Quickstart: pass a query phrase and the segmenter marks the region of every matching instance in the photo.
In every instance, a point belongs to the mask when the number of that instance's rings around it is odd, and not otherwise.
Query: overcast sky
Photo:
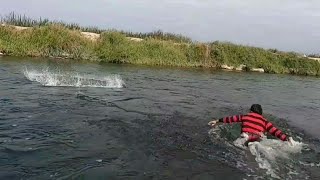
[[[217,40],[257,46],[268,48],[277,48],[281,50],[302,52],[309,53],[320,53],[320,0],[1,0],[0,11],[0,15],[5,15],[12,11],[32,17],[46,17],[52,20],[62,20],[68,22],[74,22],[84,25],[97,26],[103,28],[114,28],[124,30],[139,32],[153,31],[159,29],[168,32],[180,33],[199,41],[213,41]]]

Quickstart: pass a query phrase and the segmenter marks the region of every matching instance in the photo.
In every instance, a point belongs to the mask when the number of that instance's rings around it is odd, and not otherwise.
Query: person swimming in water
[[[245,115],[238,115],[226,117],[222,118],[218,120],[212,120],[207,124],[213,128],[220,124],[225,123],[242,123],[241,126],[241,138],[245,138],[245,142],[244,145],[248,146],[248,143],[251,142],[260,141],[264,135],[265,132],[267,132],[283,141],[288,141],[291,145],[292,143],[292,138],[285,134],[280,130],[277,128],[270,122],[262,116],[263,111],[261,105],[259,104],[253,104],[250,109],[250,113],[249,113]]]

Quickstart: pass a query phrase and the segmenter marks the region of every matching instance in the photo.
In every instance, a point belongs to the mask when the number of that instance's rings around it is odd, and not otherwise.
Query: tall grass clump
[[[173,41],[179,43],[191,43],[192,41],[191,39],[185,36],[178,34],[170,33],[166,33],[160,30],[152,32],[142,33],[138,33],[122,31],[112,30],[108,30],[100,29],[97,27],[92,26],[84,27],[76,23],[67,23],[60,21],[50,21],[49,19],[45,18],[34,19],[30,18],[25,15],[22,15],[12,12],[7,15],[1,17],[1,23],[3,23],[9,25],[28,27],[36,27],[52,25],[59,25],[71,30],[77,30],[85,32],[90,32],[100,34],[103,32],[108,31],[116,31],[128,37],[142,38],[143,39],[148,38],[152,38],[160,40],[169,41]]]
[[[119,31],[122,33],[127,36],[131,37],[142,38],[142,39],[151,38],[159,40],[169,41],[173,41],[179,43],[191,43],[192,41],[192,39],[188,37],[184,36],[180,34],[168,33],[166,33],[160,30],[156,30],[158,31],[143,33],[137,33],[131,32]]]
[[[47,25],[51,23],[49,20],[50,19],[42,19],[44,18],[34,19],[30,18],[24,15],[20,15],[13,12],[12,12],[7,15],[3,17],[1,17],[1,23],[3,23],[11,25],[27,27],[42,26],[43,26]]]
[[[192,63],[188,62],[185,52],[172,42],[162,41],[156,40],[158,39],[148,38],[141,42],[135,42],[127,39],[125,35],[119,32],[115,31],[109,31],[102,33],[97,43],[96,53],[97,53],[100,60],[105,62],[120,63],[140,64],[151,65],[179,66],[192,66]]]
[[[242,64],[246,65],[249,71],[252,68],[262,68],[268,73],[287,73],[305,75],[320,75],[319,68],[320,68],[320,64],[319,62],[302,57],[298,54],[292,52],[288,53],[277,51],[272,51],[254,47],[247,46],[237,45],[230,43],[219,42],[211,43],[211,52],[212,58],[216,60],[218,65],[226,64],[230,66],[238,66]]]
[[[32,28],[21,31],[9,26],[0,27],[0,46],[2,50],[8,55],[21,56],[30,56],[53,57],[63,57],[75,59],[94,59],[94,44],[83,37],[81,35],[79,31],[71,31],[61,26],[57,25],[50,25],[48,26],[44,26],[40,28]]]
[[[60,21],[50,21],[49,19],[45,18],[34,19],[30,18],[25,15],[22,15],[12,12],[2,17],[1,18],[1,23],[9,25],[19,26],[26,27],[36,27],[52,25],[57,25],[62,26],[68,29],[72,30],[76,30],[88,32],[98,33],[98,34],[104,31],[105,30],[102,30],[97,27],[93,27],[91,26],[87,27],[83,27],[76,23],[67,23]]]

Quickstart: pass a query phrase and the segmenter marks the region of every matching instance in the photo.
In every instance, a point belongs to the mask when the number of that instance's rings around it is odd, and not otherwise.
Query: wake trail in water
[[[255,159],[258,164],[260,168],[267,170],[267,174],[274,178],[280,179],[280,172],[287,172],[289,176],[290,174],[294,174],[298,175],[298,172],[294,169],[293,164],[289,164],[292,159],[290,159],[291,155],[302,153],[302,150],[307,146],[301,142],[292,141],[292,145],[287,142],[283,142],[279,140],[271,139],[264,138],[262,141],[249,143],[248,147],[252,155],[254,155]]]
[[[26,78],[31,81],[40,83],[40,84],[44,86],[48,86],[81,87],[89,87],[112,88],[121,88],[125,87],[125,84],[121,77],[118,75],[99,76],[86,74],[71,73],[61,72],[54,72],[49,70],[48,68],[43,70],[29,69],[26,68],[23,72]]]
[[[219,160],[244,171],[245,171],[248,176],[252,177],[266,179],[264,178],[281,179],[310,179],[310,173],[303,167],[310,164],[310,161],[314,167],[318,165],[315,157],[317,154],[310,149],[307,144],[293,140],[291,145],[289,142],[284,142],[280,140],[264,138],[259,142],[253,142],[249,143],[248,147],[243,146],[240,141],[244,138],[239,138],[233,141],[231,137],[226,136],[226,132],[231,131],[232,127],[220,127],[209,130],[209,135],[213,143],[219,144],[220,147],[224,145],[221,151],[215,155]],[[307,156],[311,154],[311,158]],[[225,131],[226,128],[230,130]]]

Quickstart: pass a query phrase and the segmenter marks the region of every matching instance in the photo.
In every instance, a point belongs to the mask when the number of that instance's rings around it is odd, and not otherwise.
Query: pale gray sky
[[[12,11],[32,17],[46,17],[52,20],[62,20],[68,22],[74,22],[84,25],[97,26],[103,28],[113,28],[137,32],[142,32],[151,31],[159,29],[168,32],[180,33],[199,41],[214,41],[216,40],[225,41],[268,48],[277,48],[281,50],[302,52],[309,53],[320,53],[320,0],[1,0],[0,11],[1,15],[7,14]]]

